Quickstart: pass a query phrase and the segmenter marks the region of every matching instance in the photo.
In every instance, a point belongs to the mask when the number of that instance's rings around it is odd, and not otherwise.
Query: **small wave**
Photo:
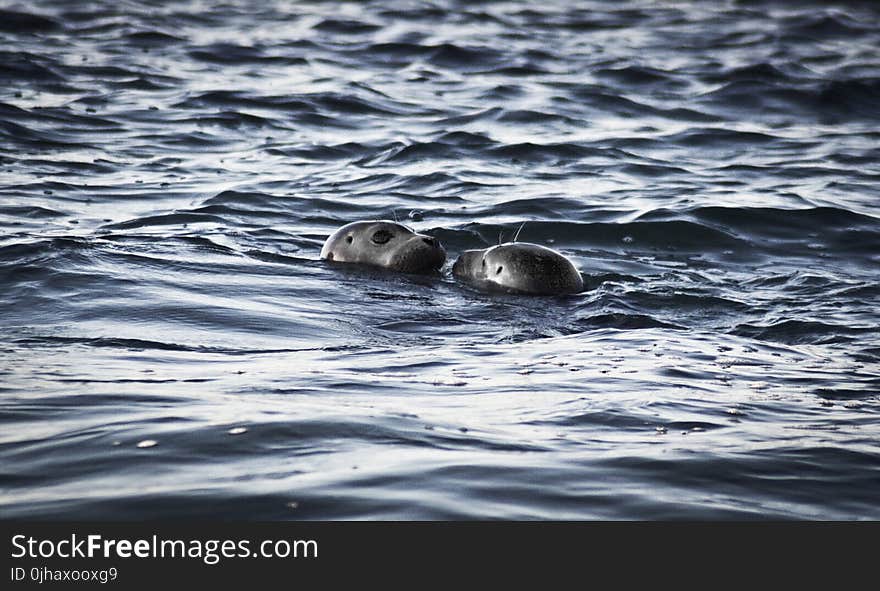
[[[31,13],[13,11],[0,9],[0,30],[8,33],[23,34],[41,33],[48,31],[56,31],[62,28],[61,24],[57,21],[49,17]]]
[[[608,79],[616,83],[628,86],[646,86],[659,85],[677,87],[686,85],[686,83],[676,79],[672,74],[655,68],[636,66],[628,66],[619,68],[602,68],[593,73],[600,78]]]
[[[56,71],[61,68],[55,60],[47,56],[41,56],[26,52],[13,52],[0,50],[0,79],[7,80],[30,81],[42,83],[60,82],[64,80],[64,76]]]
[[[802,36],[822,40],[832,39],[841,37],[856,38],[861,35],[873,33],[876,29],[863,22],[861,22],[841,11],[823,11],[818,14],[808,14],[800,13],[783,21],[782,26],[785,35]]]
[[[342,34],[358,34],[371,33],[381,29],[381,25],[378,25],[354,20],[332,19],[325,19],[313,26],[313,28],[320,31]]]
[[[13,343],[23,346],[52,346],[63,347],[71,344],[75,344],[99,348],[123,349],[136,351],[141,350],[153,350],[212,353],[228,355],[243,355],[316,351],[325,350],[321,347],[272,349],[240,349],[224,347],[201,345],[189,345],[139,339],[115,337],[100,337],[92,338],[49,336],[33,336],[24,338],[15,339]]]
[[[633,330],[653,328],[661,328],[679,330],[686,330],[685,327],[661,321],[647,315],[639,314],[613,313],[605,313],[596,315],[581,319],[576,322],[577,326],[585,328],[608,328],[622,330]]]
[[[160,226],[175,226],[192,224],[207,223],[224,224],[228,223],[226,219],[222,217],[203,213],[186,212],[175,213],[147,216],[122,222],[109,224],[104,228],[109,229],[133,229]]]
[[[704,228],[714,228],[742,239],[752,241],[761,239],[768,248],[783,247],[785,243],[794,241],[806,246],[819,240],[839,251],[856,252],[868,256],[878,252],[874,245],[880,242],[880,220],[869,216],[840,208],[820,207],[801,209],[789,209],[709,206],[694,208],[686,211],[686,217]],[[662,208],[642,214],[638,221],[667,220],[681,218],[683,212],[673,212]]]
[[[610,246],[649,250],[653,248],[664,250],[692,250],[700,252],[722,249],[750,250],[750,242],[729,233],[701,224],[684,220],[672,220],[659,222],[604,223],[552,221],[533,221],[528,224],[529,241],[547,244],[587,246]],[[489,224],[477,224],[471,223],[459,229],[480,238],[483,247],[497,243],[499,232],[507,228]]]
[[[750,112],[760,117],[767,114],[786,115],[799,114],[830,121],[860,119],[876,120],[880,115],[874,107],[880,95],[880,79],[873,77],[816,81],[805,87],[785,86],[757,80],[740,80],[728,83],[718,89],[701,96],[700,102],[718,105],[733,112]]]
[[[258,62],[266,61],[266,57],[261,48],[250,46],[237,45],[233,43],[223,42],[190,49],[188,53],[192,57],[196,59],[208,62],[220,64],[236,64]]]
[[[504,54],[498,50],[487,46],[473,47],[468,47],[446,43],[432,48],[427,60],[428,62],[436,65],[458,69],[464,69],[473,68],[484,69],[487,64],[498,63],[503,60]]]
[[[177,44],[185,42],[184,38],[159,31],[137,31],[123,36],[131,45],[146,47],[160,47],[172,44]]]
[[[509,144],[496,147],[488,152],[494,157],[536,162],[544,162],[549,160],[568,159],[573,160],[593,156],[606,157],[608,152],[598,148],[570,142],[546,144],[538,144],[530,142],[524,142],[515,144]]]
[[[880,332],[878,328],[864,328],[832,324],[817,321],[795,320],[786,320],[764,326],[748,324],[742,324],[733,329],[732,334],[763,340],[774,341],[789,344],[824,344],[845,343],[851,341],[853,336]]]

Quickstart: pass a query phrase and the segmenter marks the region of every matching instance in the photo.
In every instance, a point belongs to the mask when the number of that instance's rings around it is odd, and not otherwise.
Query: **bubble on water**
[[[228,430],[228,434],[232,435],[236,435],[245,433],[249,430],[248,429],[244,427],[235,427]]]
[[[411,210],[408,215],[408,217],[414,221],[421,221],[424,219],[424,215],[422,211],[418,210]]]
[[[631,236],[627,235],[622,238],[622,242],[625,243],[629,244],[634,242],[634,238]]]
[[[136,445],[137,448],[150,448],[155,446],[159,443],[156,440],[148,439],[138,442]]]
[[[663,426],[659,426],[655,428],[655,432],[658,434],[666,434],[668,430],[667,429],[667,428]]]

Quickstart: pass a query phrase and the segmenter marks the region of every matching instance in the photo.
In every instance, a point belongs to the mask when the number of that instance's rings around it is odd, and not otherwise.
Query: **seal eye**
[[[375,232],[371,237],[371,241],[376,244],[384,244],[388,242],[394,236],[390,231],[382,229]]]
[[[350,244],[353,242],[353,236],[350,235],[346,237],[346,242]]]
[[[503,268],[503,266],[499,266],[496,271],[496,274],[500,274],[502,272]]]

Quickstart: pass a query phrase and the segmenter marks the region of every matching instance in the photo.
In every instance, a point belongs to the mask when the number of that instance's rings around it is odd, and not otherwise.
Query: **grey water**
[[[182,517],[249,519],[609,519],[880,519],[880,7],[871,2],[456,2],[452,0],[337,2],[1,1],[0,6],[0,519],[139,519]],[[480,292],[456,281],[449,270],[459,252],[510,240],[522,226],[519,240],[550,246],[568,256],[585,276],[585,292],[568,297],[532,297]],[[326,263],[318,257],[325,237],[351,220],[396,219],[440,240],[450,255],[440,274],[420,276]]]

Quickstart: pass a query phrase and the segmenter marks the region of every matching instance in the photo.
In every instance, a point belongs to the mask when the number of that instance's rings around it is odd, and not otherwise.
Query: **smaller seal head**
[[[583,290],[583,279],[571,261],[556,251],[536,244],[517,242],[498,245],[484,250],[469,250],[462,253],[455,263],[452,270],[455,277],[484,289],[536,295],[560,295],[577,293]]]
[[[326,240],[320,255],[322,259],[338,262],[367,264],[405,273],[428,273],[436,271],[444,264],[446,257],[445,250],[438,240],[430,236],[416,233],[407,227],[393,221],[385,220],[370,220],[353,222],[339,228]]]

